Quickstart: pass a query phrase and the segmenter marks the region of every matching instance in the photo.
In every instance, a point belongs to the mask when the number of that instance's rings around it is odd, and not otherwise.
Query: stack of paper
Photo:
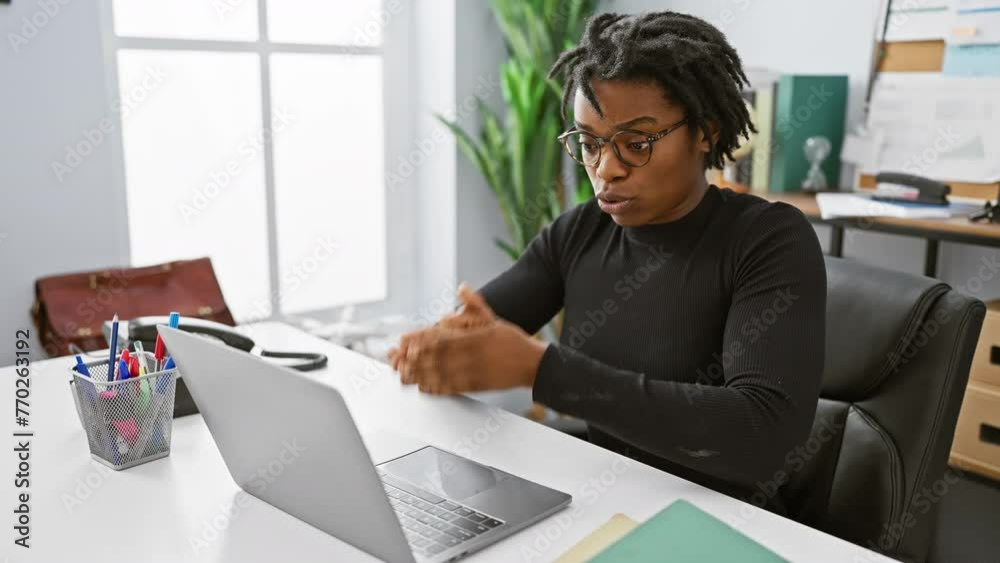
[[[862,194],[844,193],[818,193],[816,199],[822,219],[828,219],[852,217],[886,217],[920,219],[944,219],[955,216],[968,215],[980,210],[983,206],[967,203],[952,203],[946,206],[939,206],[908,204],[896,204],[873,200],[870,196]]]

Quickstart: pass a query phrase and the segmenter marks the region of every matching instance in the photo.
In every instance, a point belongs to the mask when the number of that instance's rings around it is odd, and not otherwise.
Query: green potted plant
[[[513,261],[518,258],[534,236],[563,210],[565,201],[562,178],[563,153],[555,140],[563,125],[560,109],[563,89],[562,80],[547,78],[548,70],[562,51],[573,46],[594,8],[595,0],[491,0],[491,6],[503,35],[510,58],[500,66],[500,83],[506,111],[502,118],[479,101],[478,109],[481,120],[481,129],[478,139],[461,128],[456,122],[437,116],[455,135],[461,152],[474,163],[495,196],[509,233],[509,241],[497,239],[496,243]],[[570,203],[576,203],[590,196],[589,184],[584,177]]]

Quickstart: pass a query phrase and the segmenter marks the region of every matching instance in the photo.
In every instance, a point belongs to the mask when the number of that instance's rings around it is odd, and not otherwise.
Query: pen
[[[90,381],[77,381],[73,383],[78,386],[80,385],[84,385],[84,392],[92,408],[97,408],[96,405],[95,389],[94,384]],[[80,355],[76,355],[76,361],[77,363],[74,369],[79,374],[88,378],[92,378],[88,368]]]
[[[127,380],[130,376],[130,372],[129,367],[125,359],[120,359],[119,362],[118,376],[118,380]]]
[[[150,402],[150,394],[151,386],[149,379],[143,379],[139,382],[140,388],[140,407],[143,409],[147,409]],[[136,357],[138,366],[137,370],[140,377],[144,376],[148,373],[145,368],[144,361],[139,361]],[[137,344],[141,349],[141,344],[137,343]]]
[[[91,377],[89,370],[86,365],[83,361],[81,355],[76,355],[76,362],[75,370],[82,375],[87,377]]]
[[[112,322],[113,324],[111,337],[107,377],[107,381],[114,381],[114,376],[115,362],[117,354],[117,346],[119,323],[118,315],[115,314]]]
[[[162,371],[161,363],[165,355],[165,345],[162,340],[162,338],[158,333],[155,344],[154,355],[156,363],[155,371]]]
[[[124,360],[126,366],[130,368],[131,364],[131,355],[126,345],[122,351],[119,357],[120,360]],[[133,375],[129,374],[130,378]]]
[[[178,328],[179,324],[180,316],[178,312],[170,312],[168,324],[170,328]]]
[[[129,370],[130,378],[138,378],[140,375],[140,365],[139,358],[132,354],[129,359]],[[140,401],[141,403],[142,391],[144,382],[136,381],[135,386],[136,391],[140,393]]]
[[[171,375],[166,374],[157,376],[156,393],[152,399],[149,411],[154,413],[154,418],[148,421],[148,424],[144,425],[135,442],[136,447],[141,454],[145,455],[145,449],[155,430],[154,448],[162,447],[163,437],[163,431],[160,427],[167,415],[159,412],[166,398],[165,392],[170,380]],[[168,357],[163,368],[164,373],[176,367],[172,357]]]
[[[145,371],[146,360],[145,351],[142,342],[137,340],[134,344],[136,354],[140,359],[140,367]]]

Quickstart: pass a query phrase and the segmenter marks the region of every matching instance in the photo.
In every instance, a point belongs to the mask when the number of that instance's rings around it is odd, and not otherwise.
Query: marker
[[[136,354],[140,360],[140,366],[142,370],[147,371],[145,367],[147,358],[146,357],[144,347],[141,341],[135,341],[134,344]]]
[[[112,322],[113,324],[111,337],[107,377],[107,381],[114,381],[114,376],[115,362],[117,355],[117,345],[119,325],[118,315],[115,314]]]
[[[170,328],[175,328],[175,329],[179,327],[180,314],[177,312],[170,312],[168,324]]]
[[[161,363],[165,356],[165,344],[163,343],[162,338],[158,333],[155,344],[154,355],[156,363],[155,371],[161,371]]]
[[[76,355],[76,363],[75,370],[82,375],[87,377],[91,377],[89,370],[80,355]]]
[[[127,380],[130,376],[130,371],[128,365],[124,359],[120,359],[119,362],[118,376],[118,380]]]
[[[119,360],[123,360],[125,363],[125,365],[130,367],[130,363],[131,355],[127,347],[125,347],[119,356]],[[119,371],[118,378],[121,378],[121,374]],[[128,375],[131,377],[131,373]]]
[[[150,379],[146,378],[147,379],[141,379],[138,383],[140,387],[139,404],[141,409],[145,410],[149,407],[152,383]],[[139,362],[138,372],[140,377],[145,376],[147,373],[142,362]]]

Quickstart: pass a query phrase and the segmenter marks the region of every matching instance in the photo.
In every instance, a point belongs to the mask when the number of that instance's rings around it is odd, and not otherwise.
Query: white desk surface
[[[2,413],[8,437],[3,456],[3,545],[0,555],[12,562],[56,562],[160,561],[243,562],[295,561],[299,563],[340,561],[365,562],[376,559],[242,492],[232,481],[200,415],[175,419],[171,456],[120,472],[111,471],[91,459],[67,384],[70,358],[32,362],[30,430],[36,434],[31,439],[31,549],[14,546],[12,506],[16,497],[12,476],[16,471],[15,440],[13,367],[0,369],[6,396]],[[615,454],[598,447],[466,397],[431,397],[401,386],[391,368],[281,324],[265,323],[243,328],[260,344],[271,350],[326,351],[330,367],[313,374],[341,389],[363,434],[385,430],[424,441],[574,495],[574,503],[564,511],[467,559],[471,562],[533,563],[551,561],[618,512],[642,521],[677,499],[685,499],[713,514],[793,562],[891,561],[867,550]]]

